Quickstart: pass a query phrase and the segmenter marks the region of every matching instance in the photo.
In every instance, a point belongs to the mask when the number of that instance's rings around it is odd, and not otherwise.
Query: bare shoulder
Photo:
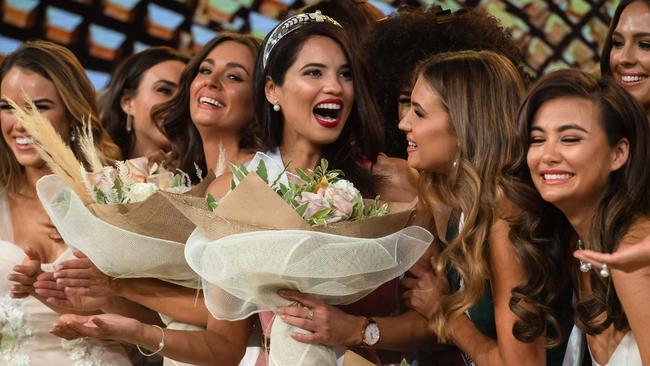
[[[644,216],[636,219],[621,240],[616,251],[635,245],[642,242],[645,239],[650,236],[650,218]]]
[[[380,187],[380,194],[384,200],[398,202],[412,202],[417,196],[419,174],[416,170],[411,168],[408,164],[406,160],[399,158],[395,158],[389,157],[381,153],[372,168],[372,174],[382,179],[382,183]]]
[[[508,200],[503,200],[495,212],[489,235],[489,246],[490,260],[493,270],[505,269],[506,271],[511,270],[513,265],[517,265],[518,261],[513,243],[510,239],[510,228],[513,218],[521,212],[521,209]]]

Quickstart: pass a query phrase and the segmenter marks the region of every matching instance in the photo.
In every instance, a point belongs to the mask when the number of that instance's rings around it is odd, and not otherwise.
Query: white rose
[[[357,196],[361,196],[360,192],[358,191],[350,181],[342,179],[330,185],[332,187],[336,189],[338,194],[351,201],[355,200]]]
[[[144,201],[156,191],[158,190],[157,185],[152,183],[135,183],[131,185],[129,190],[125,196],[131,203]]]

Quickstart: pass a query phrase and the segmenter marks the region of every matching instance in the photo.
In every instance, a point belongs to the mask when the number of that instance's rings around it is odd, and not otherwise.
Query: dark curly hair
[[[509,32],[501,26],[498,20],[479,8],[474,8],[453,13],[449,12],[422,11],[411,9],[402,10],[398,15],[379,21],[366,41],[364,58],[368,64],[371,81],[373,97],[380,107],[386,132],[385,140],[386,154],[390,156],[406,158],[406,140],[403,134],[398,128],[398,99],[401,91],[406,85],[410,85],[417,64],[438,53],[465,50],[488,50],[504,55],[517,67],[526,81],[528,77],[521,67],[522,57]]]
[[[544,76],[532,86],[518,113],[518,131],[520,142],[527,149],[530,144],[530,130],[536,114],[542,106],[550,101],[562,98],[580,98],[593,102],[600,110],[600,122],[606,134],[608,146],[612,146],[625,137],[629,142],[629,158],[623,166],[610,174],[608,182],[600,200],[588,233],[590,249],[607,253],[614,252],[635,219],[650,216],[650,194],[647,189],[650,179],[646,169],[647,162],[650,158],[650,146],[646,143],[650,137],[650,131],[644,111],[634,98],[612,79],[607,77],[599,80],[579,70],[562,70]],[[515,336],[521,341],[528,342],[543,334],[549,328],[558,326],[550,309],[550,301],[557,295],[559,286],[570,278],[574,280],[575,288],[582,287],[577,261],[569,257],[575,248],[577,235],[565,216],[557,207],[543,200],[534,187],[526,160],[526,153],[522,155],[512,170],[516,172],[513,179],[525,183],[529,189],[508,192],[509,198],[523,209],[516,223],[511,226],[511,237],[520,262],[526,270],[524,281],[512,290],[510,308],[519,318],[513,330]],[[599,334],[613,324],[617,330],[629,329],[629,324],[610,278],[604,279],[591,270],[590,278],[593,293],[578,300],[574,307],[576,325],[588,334]]]
[[[300,11],[306,13],[318,11],[335,19],[342,25],[351,41],[353,47],[361,47],[363,40],[370,33],[376,21],[383,17],[383,13],[371,4],[365,1],[345,0],[323,0],[304,8]]]

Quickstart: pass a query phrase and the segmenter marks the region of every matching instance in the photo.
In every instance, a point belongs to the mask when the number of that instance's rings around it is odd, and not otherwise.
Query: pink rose
[[[95,187],[101,191],[106,193],[111,191],[116,177],[116,172],[113,167],[107,166],[100,171],[87,174],[88,181]]]
[[[360,199],[361,196],[359,191],[348,181],[344,180],[340,180],[330,185],[326,188],[322,189],[324,198],[329,202],[333,210],[332,218],[337,220],[335,222],[345,220],[351,217],[354,211],[354,207]]]
[[[125,163],[128,169],[130,175],[134,182],[140,182],[138,183],[146,182],[149,175],[148,162],[148,158],[144,157],[134,159],[126,160]]]
[[[326,208],[330,208],[330,204],[321,194],[317,193],[305,192],[301,192],[301,197],[297,200],[301,204],[307,202],[308,204],[307,208],[303,217],[308,220],[317,212],[321,210]]]

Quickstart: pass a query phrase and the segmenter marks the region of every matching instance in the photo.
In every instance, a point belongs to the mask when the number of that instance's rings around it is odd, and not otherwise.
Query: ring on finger
[[[309,320],[313,320],[314,316],[314,312],[313,309],[307,308],[308,310],[308,318]]]

